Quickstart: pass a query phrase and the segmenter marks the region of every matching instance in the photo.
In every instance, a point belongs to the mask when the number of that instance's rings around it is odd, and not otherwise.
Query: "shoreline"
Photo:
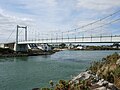
[[[0,48],[0,57],[24,57],[33,56],[46,55],[51,55],[59,51],[59,50],[43,51],[41,50],[28,50],[28,52],[16,52],[10,49]]]
[[[53,52],[49,51],[51,52],[44,52],[40,53],[42,52],[38,53],[24,53],[26,54],[22,53],[18,53],[10,54],[12,53],[8,54],[0,54],[0,57],[23,57],[36,56],[47,55],[51,55],[57,52],[53,51],[55,52],[51,51]]]
[[[92,65],[86,70],[87,71],[81,72],[76,76],[72,78],[72,79],[68,81],[64,80],[59,80],[59,81],[56,85],[52,80],[48,83],[52,86],[51,87],[39,88],[34,88],[31,90],[120,90],[120,72],[119,74],[120,70],[120,55],[116,53],[113,54],[108,56],[107,56],[100,61],[92,63]],[[117,71],[115,70],[119,70],[119,72]],[[114,74],[109,74],[112,73]],[[101,70],[103,71],[100,71]]]
[[[40,51],[37,51],[33,52],[35,51],[31,52],[21,52],[15,53],[17,52],[12,53],[2,54],[0,52],[0,57],[23,57],[36,56],[47,55],[51,55],[57,52],[69,50],[67,51],[113,51],[114,50],[119,51],[120,49],[104,50],[91,50],[85,49],[81,50],[69,49],[55,49],[57,50],[46,51],[42,51],[38,52]]]

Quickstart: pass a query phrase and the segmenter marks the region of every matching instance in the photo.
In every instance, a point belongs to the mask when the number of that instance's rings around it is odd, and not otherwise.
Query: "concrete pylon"
[[[19,39],[18,35],[19,37],[18,32],[20,27],[21,28],[25,29],[25,41],[27,41],[27,26],[24,27],[17,25],[16,37],[16,41],[14,47],[14,51],[17,51],[15,52],[19,51],[26,51],[27,49],[27,45],[22,44],[24,45],[18,45],[18,37]],[[26,50],[24,50],[24,49],[25,49]]]

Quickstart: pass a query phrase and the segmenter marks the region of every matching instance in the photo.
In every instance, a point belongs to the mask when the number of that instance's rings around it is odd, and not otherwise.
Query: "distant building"
[[[120,49],[120,44],[118,43],[114,43],[112,46],[112,48],[115,48]]]
[[[77,46],[76,49],[80,49],[80,50],[85,48],[82,46]]]
[[[0,48],[4,48],[4,44],[1,43],[0,46]]]
[[[47,44],[38,44],[37,47],[42,50],[44,51],[48,51],[52,50],[51,46],[50,46]]]
[[[0,46],[0,48],[8,48],[14,50],[14,44],[16,43],[4,43],[6,44],[1,43]]]
[[[68,49],[73,49],[74,47],[75,46],[71,43],[69,44],[68,45]]]

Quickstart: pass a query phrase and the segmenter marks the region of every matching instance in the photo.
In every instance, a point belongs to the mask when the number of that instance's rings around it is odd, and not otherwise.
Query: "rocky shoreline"
[[[21,57],[28,56],[28,54],[19,54],[13,53],[15,54],[0,54],[0,57]]]
[[[7,48],[8,49],[2,48],[0,48],[0,57],[18,57],[31,56],[45,55],[50,55],[55,53],[59,51],[57,50],[46,51],[38,50],[30,50],[27,52],[16,52],[12,50]]]
[[[51,81],[49,82],[51,86],[52,87],[46,88],[35,88],[31,90],[120,90],[120,55],[116,53],[112,54],[114,55],[110,55],[104,58],[100,61],[99,62],[95,62],[91,65],[89,69],[88,69],[84,72],[82,72],[78,75],[74,77],[70,80],[69,81],[63,80],[58,80],[60,81],[56,84],[55,85],[53,81]]]
[[[83,72],[82,72],[77,76],[72,79],[69,83],[72,87],[73,86],[74,89],[69,89],[72,90],[119,90],[114,84],[109,82],[104,79],[100,78],[97,74],[93,74],[91,70]],[[77,89],[75,89],[74,85],[76,85],[74,84],[78,85]],[[84,83],[81,83],[81,81],[84,81]]]

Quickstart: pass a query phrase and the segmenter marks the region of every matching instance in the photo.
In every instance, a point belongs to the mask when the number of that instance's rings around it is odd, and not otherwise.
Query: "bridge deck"
[[[46,39],[31,41],[33,40],[23,41],[19,41],[18,44],[25,44],[40,43],[120,43],[120,35],[116,36],[104,36],[100,37],[102,36],[90,37],[86,37],[72,38],[62,38],[50,39]]]

